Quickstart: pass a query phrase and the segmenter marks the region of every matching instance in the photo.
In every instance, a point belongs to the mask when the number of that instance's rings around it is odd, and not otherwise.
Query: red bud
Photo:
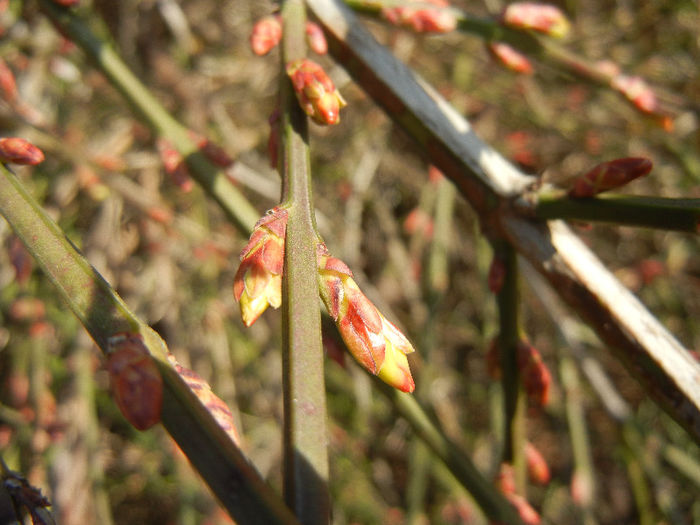
[[[0,141],[0,162],[8,162],[25,165],[36,165],[44,161],[44,153],[38,148],[24,139],[18,138],[2,138]]]
[[[503,65],[514,72],[528,75],[533,73],[533,66],[527,57],[506,43],[500,42],[492,42],[488,44],[488,49],[492,55]]]
[[[577,198],[584,197],[592,197],[602,192],[622,186],[633,180],[649,173],[653,166],[651,160],[641,157],[634,157],[630,158],[624,158],[602,163],[598,165],[588,172],[578,177],[574,180],[572,189],[569,192],[569,196]]]

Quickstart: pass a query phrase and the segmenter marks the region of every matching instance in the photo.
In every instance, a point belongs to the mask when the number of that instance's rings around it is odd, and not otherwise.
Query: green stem
[[[308,142],[307,120],[296,99],[289,81],[283,72],[281,86],[282,112],[281,111],[283,202],[289,213],[286,233],[283,287],[283,328],[284,346],[283,353],[284,417],[284,486],[285,500],[303,524],[325,524],[330,522],[330,499],[328,491],[328,462],[326,444],[326,417],[323,351],[321,339],[321,321],[318,294],[316,254],[317,237],[313,210]],[[305,55],[304,33],[305,14],[302,0],[288,0],[283,4],[282,13],[284,23],[283,64]]]
[[[41,7],[60,31],[71,38],[93,61],[102,72],[161,138],[167,138],[186,160],[191,174],[222,207],[234,224],[243,232],[249,232],[259,217],[258,213],[239,191],[235,188],[226,175],[216,168],[199,150],[188,134],[188,130],[173,118],[135,75],[131,72],[111,46],[92,32],[84,21],[76,16],[72,11],[61,7],[51,0],[39,0]]]
[[[523,495],[525,487],[524,434],[524,421],[525,400],[521,384],[518,362],[518,346],[520,339],[518,267],[517,253],[511,245],[504,241],[494,241],[494,259],[500,261],[505,266],[505,276],[503,284],[497,295],[497,304],[499,312],[499,327],[498,344],[500,355],[504,411],[504,436],[503,461],[513,465],[516,473],[516,484],[518,492]]]
[[[700,223],[700,199],[686,199],[606,194],[602,194],[594,198],[570,198],[566,196],[547,194],[538,195],[534,211],[535,216],[541,219],[561,219],[609,223],[620,225],[644,227],[695,233],[699,233]]]
[[[454,443],[446,437],[442,431],[431,420],[423,409],[412,395],[403,393],[387,385],[380,380],[375,378],[375,383],[379,390],[387,396],[400,416],[407,420],[415,432],[469,492],[485,514],[492,521],[516,525],[522,523],[517,513],[511,505],[477,469],[466,454]]]
[[[98,345],[106,352],[108,338],[118,332],[140,333],[159,368],[164,386],[161,420],[165,427],[237,523],[274,523],[283,524],[298,523],[283,503],[265,483],[246,458],[173,368],[168,359],[166,346],[159,336],[131,312],[123,301],[74,246],[52,219],[46,214],[14,175],[0,165],[0,211],[71,309]]]

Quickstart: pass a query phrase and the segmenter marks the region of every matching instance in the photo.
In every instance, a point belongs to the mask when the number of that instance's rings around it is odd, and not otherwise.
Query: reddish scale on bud
[[[340,119],[339,110],[347,104],[328,76],[320,65],[306,58],[290,61],[285,68],[290,79],[299,103],[306,114],[317,123],[327,125],[339,123]]]
[[[80,2],[80,0],[51,0],[55,3],[62,6],[66,7],[70,7],[77,6]]]
[[[180,365],[171,354],[168,357],[179,376],[183,379],[190,389],[213,417],[217,423],[227,434],[236,445],[240,447],[241,441],[240,435],[234,422],[232,412],[225,402],[218,397],[212,390],[210,385],[200,376],[194,371]]]
[[[565,36],[568,32],[570,28],[569,21],[560,9],[554,6],[542,4],[534,2],[516,2],[507,6],[501,17],[501,22],[505,25],[520,29],[528,29],[536,31],[558,38]]]
[[[36,165],[44,161],[44,155],[42,151],[25,139],[12,137],[13,138],[0,138],[0,162],[7,162],[24,165]]]
[[[240,257],[241,262],[234,279],[234,295],[240,306],[243,323],[250,327],[269,306],[276,308],[281,305],[281,288],[284,259],[284,247],[288,214],[285,208],[275,207],[257,222],[248,243],[241,252]]]
[[[404,7],[394,7],[382,8],[381,14],[386,20],[394,25],[408,27],[419,33],[444,33],[453,31],[457,26],[457,18],[454,12],[449,9],[449,3],[445,0],[415,0],[416,3],[431,4],[435,6],[434,8],[423,8],[403,6]]]
[[[506,43],[500,42],[492,42],[488,44],[488,51],[503,65],[507,68],[517,73],[529,75],[533,73],[533,66],[527,57]]]
[[[403,225],[404,231],[410,235],[419,234],[427,240],[431,239],[434,231],[434,223],[432,217],[422,209],[418,207],[411,210],[405,219]]]
[[[592,197],[602,192],[622,186],[637,178],[648,174],[651,170],[653,165],[650,159],[640,157],[618,159],[602,163],[598,165],[588,172],[578,177],[573,181],[573,185],[568,194],[572,197],[577,198]]]
[[[311,50],[320,55],[326,54],[328,50],[328,45],[322,29],[319,25],[308,20],[305,27],[306,39]]]
[[[489,269],[487,280],[489,289],[492,293],[497,294],[501,291],[505,280],[506,272],[506,267],[504,262],[501,258],[494,256]]]
[[[524,451],[529,478],[534,482],[541,485],[547,484],[550,480],[550,469],[544,457],[541,453],[529,440],[525,445]]]
[[[251,48],[255,54],[261,56],[266,54],[278,44],[282,37],[282,21],[280,15],[269,15],[257,21],[254,26],[250,38],[250,42]]]
[[[183,192],[187,193],[191,191],[194,186],[187,167],[182,156],[167,139],[160,138],[157,142],[157,148],[166,173],[170,176],[172,180]]]
[[[161,375],[140,334],[130,333],[118,333],[108,338],[107,361],[107,367],[110,377],[113,396],[117,405],[124,416],[137,430],[146,430],[160,421],[163,393],[163,384]]]

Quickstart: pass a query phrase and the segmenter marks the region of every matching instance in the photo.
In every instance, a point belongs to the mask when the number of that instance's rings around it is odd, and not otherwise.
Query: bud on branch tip
[[[311,60],[303,58],[289,62],[286,67],[287,74],[290,79],[297,98],[304,112],[318,124],[337,124],[340,120],[339,110],[347,104],[321,66]]]
[[[576,198],[591,197],[608,190],[620,187],[635,179],[648,174],[653,166],[651,160],[641,157],[630,157],[601,163],[586,173],[574,179],[572,187],[569,191],[569,196]]]
[[[561,10],[554,6],[532,2],[516,2],[507,6],[503,12],[501,19],[503,24],[513,28],[534,30],[556,38],[562,38],[567,34],[570,28],[569,21]]]

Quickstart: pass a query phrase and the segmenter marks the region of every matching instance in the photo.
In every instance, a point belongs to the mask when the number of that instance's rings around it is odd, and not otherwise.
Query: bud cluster
[[[250,38],[250,42],[251,48],[255,54],[261,56],[266,54],[280,43],[283,33],[282,17],[278,14],[266,16],[257,21],[254,26]],[[328,47],[326,39],[322,29],[319,25],[311,21],[307,21],[305,27],[306,38],[309,46],[315,53],[322,55],[327,53]]]
[[[449,3],[445,0],[412,0],[410,3],[433,4],[435,8],[425,7],[411,7],[407,6],[399,7],[388,7],[382,8],[381,16],[394,25],[408,27],[419,33],[445,33],[453,31],[457,26],[457,18],[454,12],[449,9]]]
[[[286,72],[290,79],[297,98],[304,112],[313,120],[319,124],[337,124],[340,120],[339,110],[347,104],[334,85],[332,81],[320,65],[306,58],[292,60],[286,66]]]

